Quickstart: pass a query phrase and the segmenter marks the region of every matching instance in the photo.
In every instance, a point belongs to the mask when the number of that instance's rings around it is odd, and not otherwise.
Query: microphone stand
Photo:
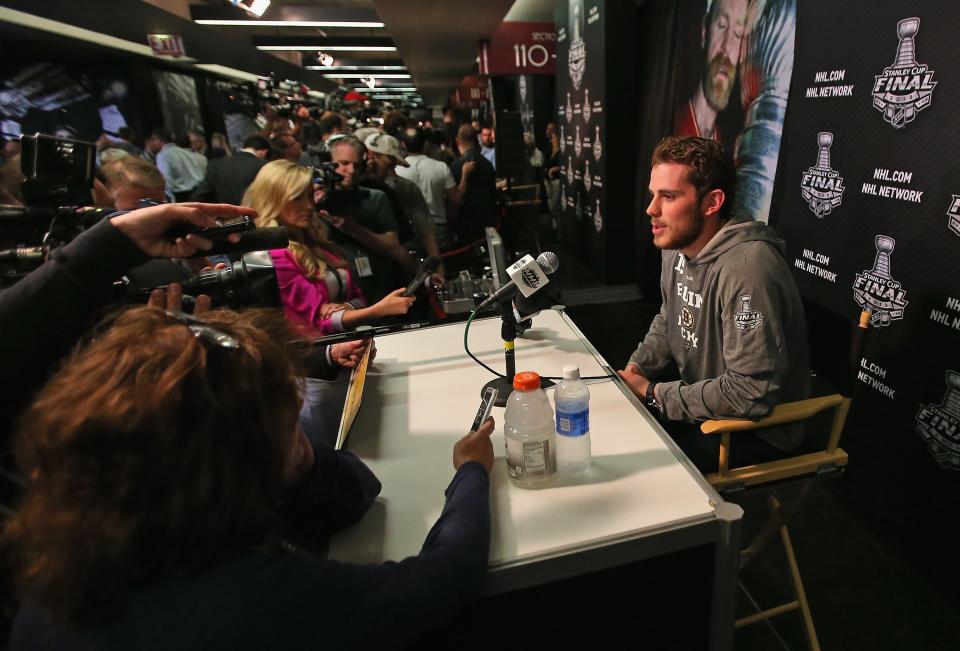
[[[501,336],[504,345],[505,367],[505,377],[498,377],[486,383],[481,391],[481,396],[486,388],[491,387],[498,389],[498,395],[494,406],[505,407],[508,398],[513,389],[513,380],[516,373],[515,358],[515,340],[517,336],[517,325],[511,297],[507,297],[500,302],[502,323],[501,328]],[[541,388],[546,388],[554,385],[551,380],[541,377]]]

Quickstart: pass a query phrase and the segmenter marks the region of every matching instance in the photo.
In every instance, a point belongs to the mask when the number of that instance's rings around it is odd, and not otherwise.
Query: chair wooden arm
[[[803,421],[831,407],[835,410],[826,446],[822,454],[828,457],[842,457],[842,464],[846,463],[846,453],[838,449],[839,441],[852,400],[840,394],[833,394],[825,396],[777,405],[767,417],[756,421],[744,419],[712,420],[702,423],[701,432],[706,435],[721,434],[718,469],[718,473],[707,477],[716,486],[731,482],[731,473],[728,467],[732,432],[754,430],[786,423]],[[739,473],[748,472],[756,476],[751,478],[758,483],[763,481],[769,470],[773,475],[782,476],[802,470],[800,466],[791,465],[791,469],[785,472],[775,464],[766,463],[748,467],[754,470],[740,469]],[[817,457],[818,464],[823,460]],[[810,464],[801,464],[804,468]],[[805,455],[812,458],[816,455]]]
[[[710,435],[720,433],[759,429],[790,422],[804,420],[826,409],[839,406],[848,399],[838,393],[830,395],[777,405],[773,409],[770,415],[759,420],[737,419],[709,420],[702,423],[701,430],[702,434]]]

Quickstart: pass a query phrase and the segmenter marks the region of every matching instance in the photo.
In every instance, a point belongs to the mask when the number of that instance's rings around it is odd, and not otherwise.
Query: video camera
[[[22,137],[21,169],[26,178],[22,191],[28,207],[0,207],[0,248],[0,280],[0,286],[12,285],[45,262],[52,251],[69,242],[82,232],[116,210],[89,207],[95,169],[95,144],[40,134]],[[242,241],[235,246],[246,252],[227,267],[191,276],[169,260],[154,260],[143,267],[154,267],[153,271],[140,274],[130,269],[126,282],[118,282],[120,293],[118,300],[145,301],[154,287],[181,281],[185,294],[208,294],[214,305],[235,308],[246,306],[276,307],[281,304],[274,268],[267,251],[248,252]],[[246,245],[276,248],[277,244],[271,238],[253,237]]]
[[[50,136],[38,133],[21,137],[21,171],[25,178],[21,189],[27,207],[0,206],[0,263],[4,268],[0,278],[0,285],[11,285],[45,260],[50,251],[70,241],[86,228],[94,224],[112,211],[87,207],[92,198],[96,148],[94,143]]]
[[[343,189],[340,185],[344,177],[337,172],[337,164],[333,162],[318,162],[312,167],[313,173],[313,186],[324,189],[324,196],[316,205],[316,210],[324,210],[333,215],[340,215],[350,213],[359,205],[364,195],[363,189],[355,187]]]

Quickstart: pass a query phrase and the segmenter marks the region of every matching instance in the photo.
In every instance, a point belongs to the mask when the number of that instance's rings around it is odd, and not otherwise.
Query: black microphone
[[[410,282],[404,291],[401,295],[405,297],[413,296],[416,292],[419,286],[433,273],[438,269],[441,261],[437,256],[430,256],[424,260],[415,276]]]
[[[502,286],[475,309],[475,312],[479,312],[491,304],[500,302],[513,296],[519,289],[517,279],[532,287],[531,282],[527,280],[530,276],[527,269],[536,266],[546,275],[554,273],[559,266],[559,260],[556,254],[552,252],[543,252],[530,264],[523,265],[515,264],[508,268],[507,271],[513,279]],[[543,282],[539,286],[533,287],[535,292],[547,282]]]
[[[285,228],[281,227],[260,228],[240,233],[240,239],[236,244],[225,239],[218,238],[213,240],[213,247],[206,251],[198,251],[194,257],[239,253],[244,253],[286,248],[289,243],[289,234]]]

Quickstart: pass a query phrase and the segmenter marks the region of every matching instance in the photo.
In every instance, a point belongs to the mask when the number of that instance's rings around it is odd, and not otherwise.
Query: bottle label
[[[508,473],[511,478],[519,480],[551,475],[556,472],[556,453],[551,447],[549,440],[523,442],[507,439],[507,467]]]
[[[556,420],[556,432],[561,435],[571,437],[577,437],[585,435],[589,432],[589,407],[579,412],[566,412],[558,410]]]

